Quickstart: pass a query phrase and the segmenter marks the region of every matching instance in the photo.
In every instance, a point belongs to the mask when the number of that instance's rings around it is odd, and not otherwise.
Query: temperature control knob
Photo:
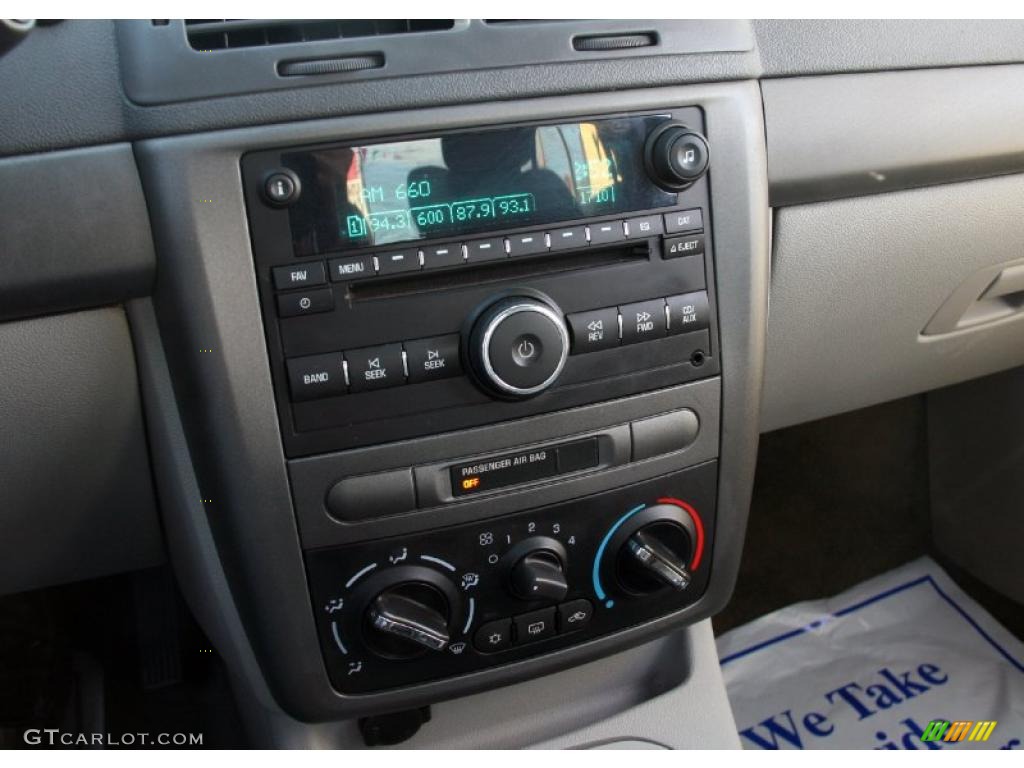
[[[648,173],[656,184],[668,190],[679,191],[693,184],[706,173],[709,163],[709,149],[707,141],[701,134],[678,122],[672,121],[661,124],[648,136],[645,146],[645,163]]]
[[[652,577],[677,590],[685,590],[691,580],[691,575],[683,558],[664,538],[670,538],[663,535],[659,536],[659,523],[639,530],[627,540],[623,556],[635,570],[647,576]]]
[[[644,595],[668,588],[680,591],[686,590],[692,581],[692,569],[697,567],[701,537],[696,524],[687,507],[668,503],[659,503],[641,509],[624,520],[609,540],[603,569],[610,582],[615,584],[623,594],[634,596]]]
[[[537,394],[549,387],[557,378],[565,364],[569,350],[569,335],[562,313],[552,305],[537,298],[514,296],[496,300],[479,315],[470,333],[468,355],[471,367],[479,383],[491,393],[507,398],[522,398]]]

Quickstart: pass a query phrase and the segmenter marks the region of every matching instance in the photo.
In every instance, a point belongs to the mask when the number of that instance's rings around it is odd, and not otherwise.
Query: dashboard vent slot
[[[265,20],[227,19],[213,20],[185,19],[185,27],[189,44],[194,50],[205,51],[244,48],[329,40],[363,38],[451,30],[455,25],[454,19],[315,20]]]
[[[658,41],[656,33],[648,32],[647,33],[602,35],[593,35],[577,36],[573,38],[573,46],[575,50],[588,52],[593,51],[608,51],[657,46]]]

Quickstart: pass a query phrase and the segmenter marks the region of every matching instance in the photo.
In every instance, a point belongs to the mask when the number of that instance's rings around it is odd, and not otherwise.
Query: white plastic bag
[[[826,600],[794,604],[722,635],[717,642],[722,668],[743,746],[747,749],[1012,749],[1024,747],[1024,646],[967,596],[952,581],[933,560],[923,558]],[[921,740],[931,721],[948,722],[939,740]],[[946,735],[964,732],[963,740],[943,740]]]

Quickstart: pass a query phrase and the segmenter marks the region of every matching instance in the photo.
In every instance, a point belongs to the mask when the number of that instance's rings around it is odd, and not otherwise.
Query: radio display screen
[[[300,197],[289,211],[294,253],[301,257],[332,251],[462,235],[671,207],[677,203],[677,195],[654,186],[644,168],[643,150],[646,136],[665,116],[615,118],[539,126],[525,126],[449,134],[439,137],[357,146],[317,148],[283,154],[282,163],[297,174],[302,184]]]

